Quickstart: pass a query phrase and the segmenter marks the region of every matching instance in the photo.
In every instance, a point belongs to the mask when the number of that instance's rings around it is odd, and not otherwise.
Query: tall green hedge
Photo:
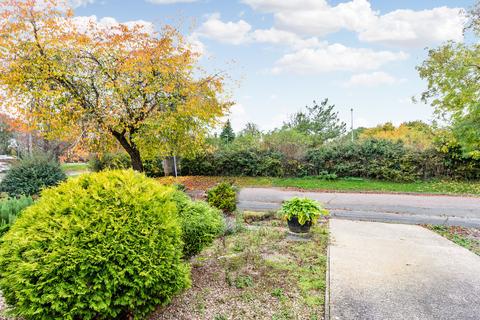
[[[368,139],[353,143],[349,142],[332,142],[317,148],[312,148],[307,151],[305,157],[301,159],[291,159],[282,153],[265,150],[248,149],[244,150],[232,149],[221,149],[216,152],[203,154],[191,159],[181,159],[181,174],[186,175],[227,176],[259,176],[292,177],[315,176],[325,173],[335,174],[339,177],[355,177],[396,181],[411,181],[425,179],[462,179],[471,180],[480,179],[480,159],[474,159],[464,155],[459,147],[451,147],[446,151],[441,152],[434,148],[419,150],[406,146],[401,142],[378,139]]]
[[[174,295],[189,285],[189,269],[182,259],[183,253],[182,228],[174,195],[177,191],[133,171],[106,171],[70,179],[57,187],[45,190],[38,201],[26,209],[0,241],[0,288],[7,303],[13,307],[12,314],[28,319],[125,319],[131,317],[138,319],[144,318],[158,305],[166,305]]]

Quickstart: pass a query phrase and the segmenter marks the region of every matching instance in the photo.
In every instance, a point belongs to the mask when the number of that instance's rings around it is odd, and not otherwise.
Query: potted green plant
[[[323,215],[326,216],[329,212],[322,207],[320,203],[314,200],[305,198],[294,197],[289,200],[284,202],[282,206],[281,212],[283,216],[287,221],[290,231],[297,233],[305,233],[309,232],[311,226],[316,223],[319,217]]]

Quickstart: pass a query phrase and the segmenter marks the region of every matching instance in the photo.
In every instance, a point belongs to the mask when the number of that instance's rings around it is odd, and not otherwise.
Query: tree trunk
[[[125,150],[128,154],[130,156],[132,167],[135,171],[143,172],[144,170],[143,163],[141,157],[140,152],[134,142],[128,140],[125,135],[125,133],[121,133],[117,131],[111,130],[111,132],[113,135]]]
[[[139,151],[136,147],[132,147],[130,151],[127,150],[127,152],[131,158],[132,168],[137,171],[142,172],[144,171],[143,163],[141,159],[141,156]]]

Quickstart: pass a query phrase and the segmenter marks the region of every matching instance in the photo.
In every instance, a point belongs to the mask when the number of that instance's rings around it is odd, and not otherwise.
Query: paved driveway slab
[[[480,257],[440,236],[420,226],[342,220],[332,219],[330,223],[331,243],[329,250],[329,307],[330,319],[340,320],[393,320],[402,319],[415,320],[480,319]]]

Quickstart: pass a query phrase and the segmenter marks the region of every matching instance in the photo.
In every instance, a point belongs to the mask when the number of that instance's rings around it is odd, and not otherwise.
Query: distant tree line
[[[333,105],[326,99],[291,116],[289,120],[280,127],[269,132],[262,132],[254,123],[249,123],[237,135],[233,131],[230,121],[227,121],[220,135],[211,137],[208,141],[211,147],[193,157],[182,159],[180,172],[184,175],[258,176],[296,177],[311,176],[330,177],[355,177],[396,181],[411,181],[429,179],[467,179],[474,180],[480,178],[480,162],[476,157],[465,150],[449,128],[438,128],[420,121],[405,122],[397,127],[389,122],[372,128],[356,128],[354,134],[356,140],[352,143],[346,132],[346,124],[340,121]]]

